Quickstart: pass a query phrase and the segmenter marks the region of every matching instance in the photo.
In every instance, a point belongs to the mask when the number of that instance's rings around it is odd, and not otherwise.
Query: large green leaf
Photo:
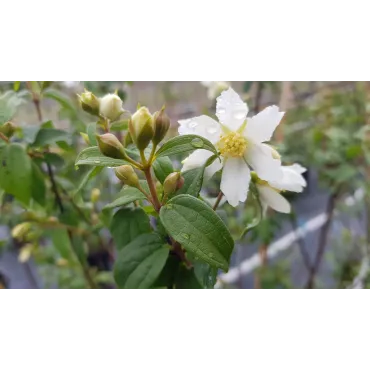
[[[165,245],[157,234],[146,234],[141,235],[119,252],[114,268],[114,275],[116,283],[120,288],[133,289],[141,288],[143,289],[150,288],[157,279],[165,264],[169,253],[169,248]]]
[[[104,156],[100,151],[98,147],[89,147],[85,149],[80,152],[76,159],[75,166],[83,165],[87,165],[107,167],[115,167],[123,165],[129,163],[121,159],[116,159]]]
[[[229,231],[218,215],[204,202],[196,198],[186,194],[182,194],[174,197],[161,208],[160,215],[161,220],[168,233],[187,250],[195,254],[195,257],[203,260],[212,266],[220,268],[227,272],[229,267],[229,263],[234,243]]]
[[[168,141],[156,152],[155,157],[157,158],[179,154],[181,153],[193,151],[199,149],[203,149],[208,150],[217,155],[217,150],[211,142],[205,138],[197,135],[183,135],[179,136],[173,138]]]
[[[150,232],[151,230],[150,222],[149,218],[144,211],[140,208],[131,209],[125,208],[117,211],[114,215],[110,226],[110,230],[118,250],[122,249],[128,244],[141,234],[145,234]]]
[[[7,193],[11,194],[24,203],[28,204],[31,197],[32,189],[32,165],[30,159],[22,145],[15,143],[11,143],[5,147],[2,151],[0,162],[0,185]]]
[[[41,170],[36,164],[37,163],[32,162],[32,198],[37,201],[41,206],[45,205],[46,195],[45,177]]]
[[[153,168],[156,178],[163,184],[164,181],[168,175],[174,172],[174,167],[173,169],[172,161],[167,157],[160,157],[155,160],[153,164]]]
[[[70,143],[71,141],[71,135],[66,131],[61,130],[52,128],[43,128],[38,131],[38,132],[32,146],[39,147],[50,145],[60,142],[65,142]]]
[[[112,202],[108,204],[103,208],[106,209],[110,209],[126,205],[133,202],[137,200],[141,200],[146,199],[146,196],[140,191],[136,188],[135,188],[128,186],[124,186],[123,190],[119,193],[119,197]]]

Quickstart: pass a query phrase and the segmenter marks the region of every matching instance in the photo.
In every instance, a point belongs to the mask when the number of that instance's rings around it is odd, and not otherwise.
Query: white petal
[[[307,169],[297,164],[289,166],[282,166],[281,168],[283,172],[283,178],[279,181],[271,181],[269,182],[271,186],[281,190],[286,190],[296,192],[302,192],[307,185],[306,181],[301,174]]]
[[[280,181],[283,176],[283,173],[281,169],[281,160],[273,158],[273,154],[272,153],[273,149],[269,146],[265,144],[258,144],[250,143],[250,145],[246,151],[245,158],[247,162],[254,170],[257,174],[260,179],[268,181]]]
[[[291,207],[288,201],[280,194],[276,191],[271,188],[272,187],[261,185],[257,185],[257,186],[262,204],[263,203],[275,210],[282,213],[290,213],[291,209]]]
[[[178,131],[180,135],[193,134],[198,135],[204,137],[209,140],[213,143],[215,143],[220,139],[221,131],[221,127],[219,123],[208,116],[202,115],[194,118],[182,120],[178,121],[180,125]]]
[[[230,205],[236,207],[239,202],[246,202],[251,177],[249,168],[242,158],[229,158],[225,161],[222,175],[220,188]]]
[[[248,108],[246,103],[244,103],[237,93],[230,87],[228,90],[223,91],[217,99],[216,114],[220,122],[228,128],[233,131],[238,130],[245,120],[248,112]]]
[[[200,149],[195,151],[188,157],[183,161],[183,167],[181,171],[182,172],[203,166],[208,159],[210,157],[214,154],[208,150]],[[205,182],[209,179],[218,171],[222,168],[222,164],[217,158],[214,162],[205,169]]]
[[[307,168],[304,167],[297,163],[294,163],[294,164],[290,166],[285,166],[290,168],[291,168],[291,169],[300,174],[301,174],[307,171]]]
[[[276,106],[270,106],[265,109],[253,117],[247,119],[247,124],[244,133],[246,137],[252,139],[257,142],[263,142],[268,141],[272,138],[273,133],[284,115],[284,112],[279,112],[279,108]]]

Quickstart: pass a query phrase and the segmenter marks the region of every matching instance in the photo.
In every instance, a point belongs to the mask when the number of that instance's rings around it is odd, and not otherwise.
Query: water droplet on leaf
[[[203,140],[200,139],[200,138],[196,138],[192,140],[191,143],[192,146],[198,148],[202,148],[204,144]]]
[[[95,165],[96,164],[100,164],[102,162],[98,160],[94,160]]]
[[[213,253],[209,253],[208,255],[211,259],[213,257]]]
[[[180,235],[184,238],[188,240],[189,238],[190,240],[190,235],[185,233],[180,233]]]

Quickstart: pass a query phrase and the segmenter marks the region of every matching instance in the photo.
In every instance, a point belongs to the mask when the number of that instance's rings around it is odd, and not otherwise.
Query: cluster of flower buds
[[[152,116],[149,111],[146,107],[141,107],[133,114],[129,124],[129,129],[130,137],[133,142],[139,150],[144,150],[149,144],[151,140],[155,146],[156,145],[161,142],[167,133],[170,126],[170,120],[164,111],[164,107],[159,111],[154,113]]]
[[[116,94],[108,94],[101,98],[96,97],[93,93],[85,89],[85,90],[82,94],[78,96],[82,109],[87,112],[91,114],[108,120],[112,122],[118,120],[124,111],[121,98]]]

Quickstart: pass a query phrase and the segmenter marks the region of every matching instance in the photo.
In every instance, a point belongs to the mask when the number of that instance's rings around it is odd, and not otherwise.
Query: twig
[[[327,242],[328,235],[332,221],[334,213],[335,206],[338,194],[338,191],[330,195],[328,202],[326,211],[327,219],[322,228],[320,233],[318,249],[314,262],[310,271],[306,286],[307,289],[313,289],[315,285],[315,275],[317,274],[325,249]]]
[[[213,210],[216,210],[219,205],[220,201],[221,202],[223,195],[222,191],[220,191],[218,195],[215,203],[213,207]]]
[[[9,143],[9,139],[2,133],[0,131],[0,138],[7,143]]]

